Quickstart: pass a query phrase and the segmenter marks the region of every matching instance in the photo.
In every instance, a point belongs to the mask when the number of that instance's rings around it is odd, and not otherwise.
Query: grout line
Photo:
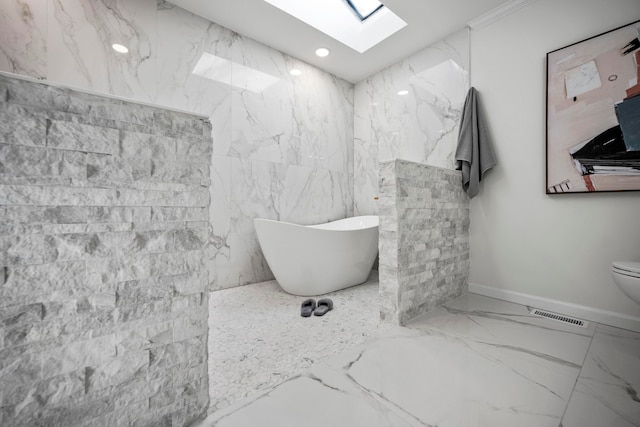
[[[588,347],[586,351],[575,381],[568,399],[563,412],[562,416],[560,420],[560,427],[562,427],[562,421],[563,421],[570,403],[575,392],[576,387],[582,375],[582,370],[584,369],[584,365],[590,352],[591,347],[593,343],[597,330],[601,325],[593,321],[594,329],[594,333],[590,338],[590,342]]]

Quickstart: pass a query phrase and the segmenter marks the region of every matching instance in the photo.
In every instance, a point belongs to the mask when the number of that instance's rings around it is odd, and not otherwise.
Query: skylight
[[[265,1],[357,51],[362,53],[384,40],[408,24],[396,15],[388,8],[383,6],[376,0],[265,0]],[[361,20],[361,15],[366,20]]]
[[[382,8],[385,6],[377,0],[344,0],[347,4],[361,21],[364,21]]]

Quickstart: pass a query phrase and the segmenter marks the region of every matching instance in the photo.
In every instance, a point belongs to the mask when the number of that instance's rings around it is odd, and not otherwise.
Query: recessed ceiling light
[[[112,48],[116,51],[120,53],[128,53],[129,49],[125,46],[120,44],[114,43],[113,45],[112,43]]]
[[[407,90],[401,90],[396,93],[401,96],[405,96],[409,94],[409,91]]]
[[[316,55],[320,57],[325,57],[329,55],[330,54],[330,50],[326,48],[318,48],[315,52]]]
[[[302,73],[302,71],[298,69],[295,68],[290,70],[290,74],[294,76],[300,76]]]

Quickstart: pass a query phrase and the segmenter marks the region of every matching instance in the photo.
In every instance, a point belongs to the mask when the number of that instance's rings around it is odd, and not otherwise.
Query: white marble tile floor
[[[640,334],[593,323],[583,328],[531,315],[527,307],[472,294],[468,294],[430,312],[404,327],[378,331],[375,337],[314,365],[278,385],[212,414],[203,422],[202,427],[240,427],[257,425],[284,426],[357,426],[520,427],[581,427],[640,426]]]

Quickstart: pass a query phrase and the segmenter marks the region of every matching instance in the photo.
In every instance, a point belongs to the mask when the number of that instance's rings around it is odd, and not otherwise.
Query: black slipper
[[[313,313],[317,316],[322,316],[332,309],[333,307],[333,303],[331,299],[327,298],[321,298],[317,303],[317,307]]]
[[[310,317],[316,308],[316,301],[311,298],[304,301],[301,306],[301,316],[304,317]]]

